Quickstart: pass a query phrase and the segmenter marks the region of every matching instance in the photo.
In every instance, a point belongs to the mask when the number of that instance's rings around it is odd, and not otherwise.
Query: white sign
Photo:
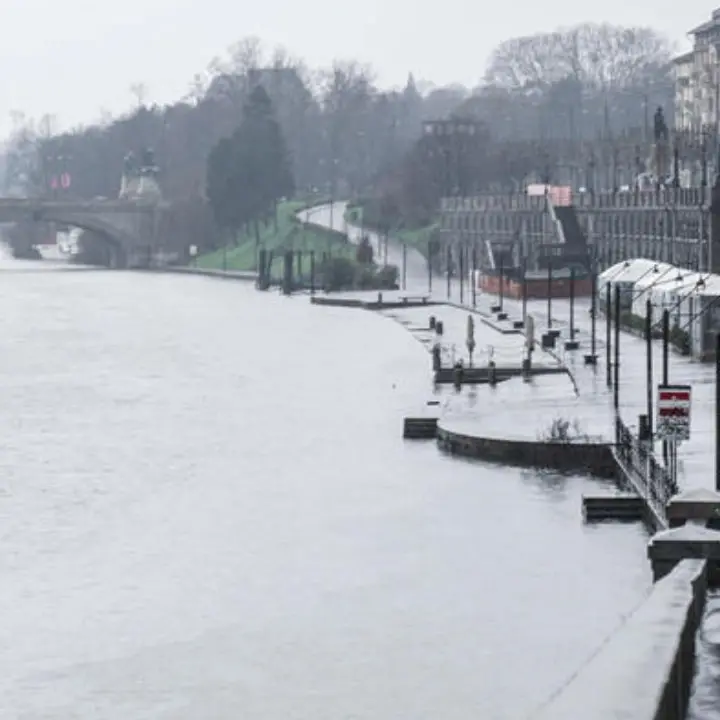
[[[198,253],[198,249],[196,245],[191,245],[189,248],[189,253],[191,257],[195,257]]]
[[[656,428],[656,434],[659,438],[677,441],[688,440],[690,436],[691,396],[691,387],[687,385],[658,385],[658,394]]]

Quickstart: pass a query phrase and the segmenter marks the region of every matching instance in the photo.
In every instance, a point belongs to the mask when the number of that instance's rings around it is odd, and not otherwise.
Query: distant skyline
[[[19,110],[36,119],[46,112],[56,117],[59,129],[97,121],[104,112],[116,115],[128,110],[134,102],[130,86],[142,82],[147,88],[147,102],[161,104],[177,100],[187,93],[194,75],[204,70],[214,57],[223,56],[230,45],[251,34],[261,39],[268,51],[279,44],[313,68],[329,66],[335,58],[352,59],[372,65],[381,86],[399,86],[412,71],[416,78],[442,85],[457,82],[473,87],[481,80],[489,53],[503,40],[587,21],[652,27],[675,42],[678,53],[691,47],[685,32],[709,18],[714,6],[698,0],[630,3],[612,0],[593,5],[568,0],[520,1],[495,5],[489,10],[457,0],[428,5],[423,13],[409,0],[369,0],[358,6],[326,0],[269,0],[254,6],[228,4],[225,0],[128,0],[111,6],[89,0],[3,0],[0,51],[0,136],[5,137],[11,129],[10,112]]]

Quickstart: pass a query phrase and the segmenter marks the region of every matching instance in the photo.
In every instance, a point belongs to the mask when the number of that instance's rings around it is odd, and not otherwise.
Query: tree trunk
[[[259,224],[257,218],[255,218],[253,222],[256,247],[258,247],[260,243],[260,233]]]

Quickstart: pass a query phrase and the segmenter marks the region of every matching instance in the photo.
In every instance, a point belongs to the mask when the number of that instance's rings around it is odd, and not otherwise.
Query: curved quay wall
[[[612,479],[616,477],[617,467],[612,454],[611,446],[606,443],[555,443],[542,441],[522,440],[471,436],[462,434],[444,426],[441,419],[437,427],[437,439],[438,447],[445,452],[470,458],[509,465],[555,470],[562,472],[585,472],[601,478]]]

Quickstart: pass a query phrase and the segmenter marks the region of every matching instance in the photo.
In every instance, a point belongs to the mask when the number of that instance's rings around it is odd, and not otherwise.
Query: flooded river
[[[45,720],[219,720],[245,718],[268,720],[453,720],[523,718],[555,691],[640,600],[650,584],[644,533],[639,525],[582,526],[579,496],[595,482],[453,460],[438,453],[433,443],[405,443],[400,439],[403,414],[429,398],[429,360],[420,345],[396,323],[369,313],[311,307],[305,298],[256,293],[252,286],[203,278],[74,270],[4,261],[0,270],[0,464],[0,719]]]

